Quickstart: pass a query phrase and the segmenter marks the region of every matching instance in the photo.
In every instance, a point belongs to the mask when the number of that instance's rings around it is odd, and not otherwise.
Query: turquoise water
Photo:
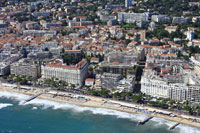
[[[168,130],[169,125],[171,125],[174,123],[162,119],[154,118],[146,124],[142,126],[137,126],[137,121],[145,118],[145,116],[125,113],[111,110],[95,108],[79,107],[74,105],[62,104],[50,101],[44,100],[34,100],[28,104],[25,105],[21,102],[29,96],[17,94],[4,93],[0,92],[0,133],[169,133],[171,132],[200,133],[200,130],[198,129],[183,125],[181,125],[173,131]]]

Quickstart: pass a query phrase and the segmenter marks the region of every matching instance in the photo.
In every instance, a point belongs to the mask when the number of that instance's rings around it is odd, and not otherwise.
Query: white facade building
[[[152,21],[157,22],[169,22],[170,20],[170,18],[168,16],[164,15],[152,15],[152,18],[151,16]]]
[[[158,76],[154,75],[151,73],[145,72],[147,73],[143,75],[141,81],[141,92],[154,97],[159,97],[171,99],[181,101],[187,100],[190,101],[200,102],[200,88],[199,86],[191,85],[187,85],[183,83],[170,83],[167,81],[165,81],[165,79],[157,77]],[[190,77],[189,80],[191,80]]]
[[[187,40],[188,40],[192,41],[190,40],[194,39],[195,33],[193,30],[189,30],[187,33]]]
[[[149,14],[148,12],[142,13],[131,13],[121,12],[119,13],[118,14],[118,21],[121,22],[132,23],[144,21],[142,22],[148,22]]]
[[[149,95],[158,97],[169,98],[169,88],[167,84],[163,81],[154,79],[152,79],[149,77],[142,77],[141,82],[141,92]]]
[[[90,87],[93,86],[94,86],[94,82],[95,80],[91,78],[87,78],[85,81],[85,85]]]
[[[87,62],[83,60],[84,61],[80,61],[76,66],[72,66],[56,64],[46,64],[46,65],[41,67],[41,71],[42,78],[46,79],[53,78],[58,78],[60,80],[66,81],[66,82],[77,85],[81,85],[84,84],[86,78],[88,73],[88,64]]]

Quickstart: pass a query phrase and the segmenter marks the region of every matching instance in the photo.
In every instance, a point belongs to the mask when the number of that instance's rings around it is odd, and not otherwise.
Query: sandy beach
[[[187,115],[182,115],[176,114],[173,112],[168,111],[146,106],[142,106],[138,104],[130,103],[119,101],[104,98],[91,96],[86,95],[82,95],[65,92],[55,91],[49,91],[45,93],[44,93],[37,98],[63,103],[72,104],[80,106],[89,107],[100,108],[104,108],[124,112],[136,114],[140,114],[150,116],[156,117],[175,122],[177,122],[195,127],[200,128],[200,123],[195,122],[191,122],[191,119],[196,119],[200,121],[200,118],[198,117],[191,116]],[[0,87],[0,91],[12,92],[19,93],[32,96],[41,92],[41,90],[37,89],[32,90],[14,89],[11,87]],[[162,114],[162,113],[175,115],[175,116],[166,115]],[[155,113],[156,112],[163,112],[161,113]]]

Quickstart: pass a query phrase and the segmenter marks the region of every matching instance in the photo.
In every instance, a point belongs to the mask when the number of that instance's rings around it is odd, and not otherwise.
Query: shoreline
[[[43,99],[60,103],[63,103],[75,105],[82,107],[86,107],[99,108],[109,109],[132,114],[136,114],[148,116],[151,116],[164,119],[170,121],[174,122],[178,122],[181,124],[183,124],[198,128],[200,128],[200,123],[192,122],[185,118],[193,118],[200,119],[197,117],[188,116],[184,115],[181,115],[182,117],[184,116],[184,118],[181,118],[177,116],[173,117],[171,116],[167,116],[162,114],[154,113],[149,114],[149,112],[153,112],[153,110],[159,112],[171,112],[169,111],[161,110],[156,108],[143,106],[140,106],[136,104],[132,103],[128,103],[120,101],[117,101],[99,97],[89,96],[64,92],[53,91],[49,91],[48,93],[43,94],[37,98],[42,99]],[[0,91],[3,91],[17,93],[23,94],[31,96],[36,94],[42,91],[36,90],[28,90],[18,89],[14,89],[11,87],[0,87]],[[138,110],[146,110],[146,112],[138,112]]]

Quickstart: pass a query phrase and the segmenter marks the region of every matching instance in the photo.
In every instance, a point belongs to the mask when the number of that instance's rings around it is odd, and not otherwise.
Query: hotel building
[[[42,78],[46,79],[53,78],[59,78],[57,79],[62,80],[72,84],[79,85],[83,85],[87,77],[88,71],[88,65],[87,61],[83,60],[82,60],[74,66],[70,66],[68,65],[51,63],[41,66],[41,72]]]

